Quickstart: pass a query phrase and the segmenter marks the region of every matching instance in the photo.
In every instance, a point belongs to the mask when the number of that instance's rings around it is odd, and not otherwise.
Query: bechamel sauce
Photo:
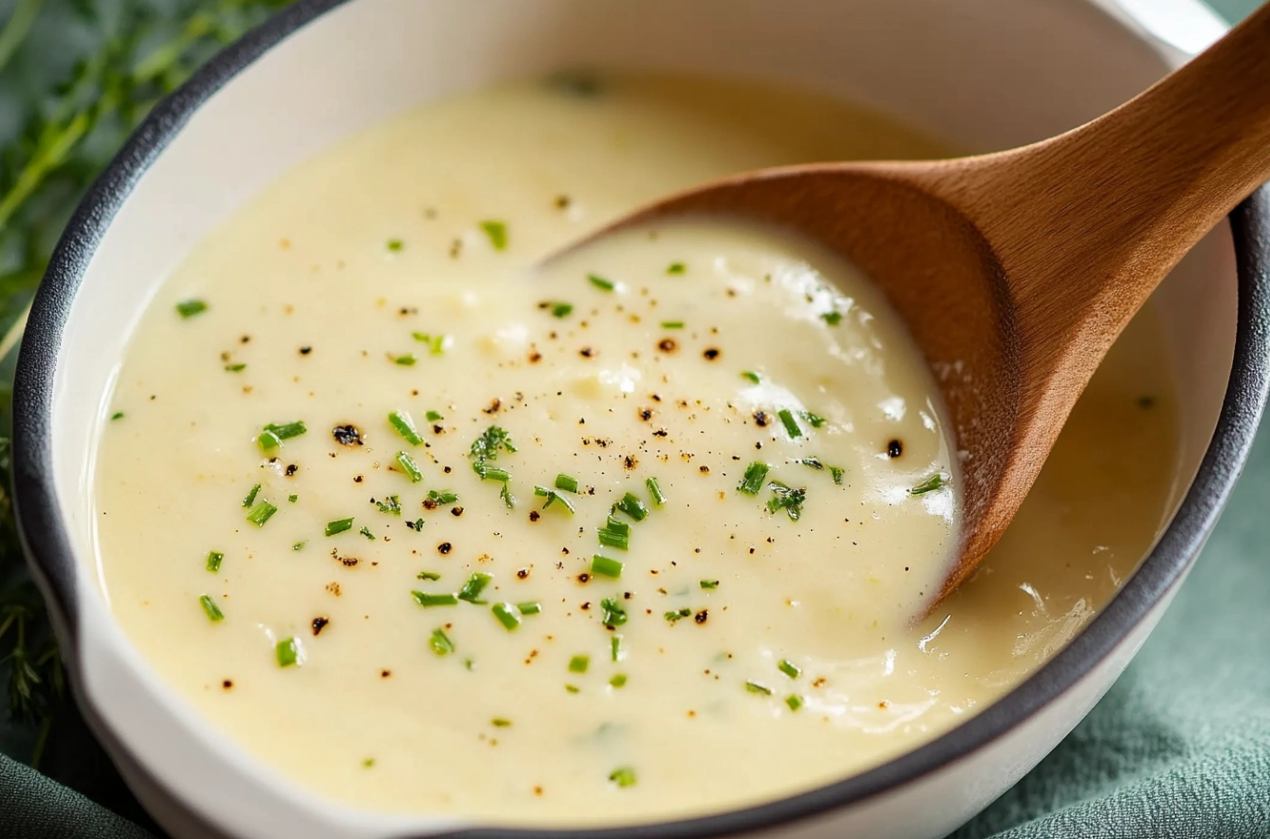
[[[373,129],[283,176],[195,249],[140,322],[105,418],[95,471],[101,577],[117,618],[155,668],[221,730],[278,770],[322,794],[369,809],[450,813],[515,824],[609,824],[697,814],[760,802],[857,772],[936,736],[1001,695],[1070,639],[1131,570],[1159,527],[1174,455],[1171,397],[1150,312],[1138,318],[1097,375],[1016,523],[973,580],[923,623],[910,623],[942,575],[957,523],[956,480],[928,372],[879,295],[844,267],[779,236],[706,223],[630,233],[536,275],[526,271],[542,255],[653,197],[736,170],[817,159],[932,156],[938,149],[877,117],[818,97],[748,84],[619,77],[592,89],[527,82],[441,102]],[[470,446],[492,426],[505,430],[516,448],[484,463],[511,475],[507,484],[475,474]],[[598,530],[626,491],[641,498],[647,517],[613,514],[630,550],[600,544]],[[492,578],[474,602],[422,607],[412,594],[457,593],[475,572]],[[262,426],[298,420],[308,430],[262,453]],[[423,442],[412,446],[387,421],[391,411],[408,412]],[[580,492],[542,509],[559,473],[577,479]],[[783,506],[774,479],[806,492],[796,521]],[[769,465],[753,496],[737,490],[752,463]],[[624,563],[618,580],[593,572],[594,554]],[[281,667],[276,644],[295,638],[298,663]],[[912,489],[939,473],[953,483],[917,496]],[[278,508],[259,528],[246,519],[265,502]],[[502,602],[521,623],[511,632],[492,610]],[[183,319],[175,305],[204,300],[208,309]],[[453,490],[459,500],[424,504],[428,491]],[[423,476],[414,483],[397,453],[406,451]],[[198,600],[205,594],[224,617],[212,622]],[[327,537],[327,524],[352,517],[350,528]],[[208,552],[223,553],[218,571],[207,571]],[[667,499],[655,505],[650,477]]]

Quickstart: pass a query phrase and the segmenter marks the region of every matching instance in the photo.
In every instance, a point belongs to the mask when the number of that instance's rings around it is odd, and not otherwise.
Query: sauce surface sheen
[[[520,83],[443,101],[376,127],[285,174],[211,234],[163,287],[138,326],[104,421],[95,474],[100,579],[121,624],[158,671],[222,730],[273,767],[326,796],[379,811],[451,813],[516,824],[607,824],[695,815],[767,800],[855,773],[931,739],[1000,696],[1065,644],[1129,573],[1161,524],[1175,450],[1170,388],[1150,310],[1138,318],[1097,375],[1016,523],[974,579],[925,620],[913,622],[942,578],[957,530],[956,476],[930,374],[879,293],[835,260],[776,234],[705,222],[631,231],[534,273],[538,259],[647,200],[733,171],[819,159],[936,156],[940,148],[880,118],[825,98],[748,83],[621,76],[582,85]]]

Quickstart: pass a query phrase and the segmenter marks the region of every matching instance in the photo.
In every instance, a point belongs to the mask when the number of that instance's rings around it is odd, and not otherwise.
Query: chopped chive
[[[622,647],[623,636],[615,634],[610,637],[610,655],[611,661],[615,663],[625,659],[625,653]]]
[[[430,422],[435,422],[443,420],[445,418],[440,413],[434,410],[428,410],[425,415],[426,420]]]
[[[521,624],[521,615],[517,609],[513,604],[500,602],[495,604],[491,607],[491,611],[508,632],[517,630]]]
[[[683,274],[686,270],[685,264],[681,262],[673,262],[667,268],[666,273],[671,275],[678,274]]]
[[[761,379],[758,373],[751,371],[744,371],[740,374],[742,378],[746,379],[756,385],[761,383]]]
[[[617,600],[613,598],[605,598],[601,601],[602,619],[602,623],[606,626],[611,628],[625,624],[628,619],[627,613]]]
[[[767,463],[757,461],[750,464],[743,475],[743,479],[736,489],[740,492],[750,495],[757,495],[761,489],[770,467]]]
[[[553,502],[558,501],[572,514],[576,512],[575,508],[572,502],[565,496],[552,489],[540,486],[535,486],[534,491],[535,496],[544,497],[547,499],[543,506],[544,510],[551,506]]]
[[[257,442],[261,451],[268,451],[277,447],[281,444],[281,440],[277,435],[270,431],[262,431],[257,438]]]
[[[298,640],[292,637],[277,642],[275,650],[278,665],[283,668],[293,666],[299,664],[300,652],[300,644]]]
[[[769,512],[774,513],[783,508],[791,520],[796,521],[800,519],[806,492],[805,488],[792,488],[780,481],[772,481],[768,485],[774,495],[768,500],[767,505]]]
[[[719,585],[720,581],[716,579],[714,580],[701,579],[699,583],[700,588],[704,590],[711,590],[716,589]]]
[[[619,561],[597,554],[593,556],[593,561],[591,567],[591,574],[613,578],[620,578],[622,573],[623,563]]]
[[[432,507],[453,504],[459,500],[459,496],[451,490],[429,490],[427,497],[427,502],[431,502]]]
[[[365,525],[360,529],[359,533],[368,539],[372,541],[376,540],[376,538],[370,530]]]
[[[787,433],[792,440],[802,436],[802,431],[793,416],[791,411],[787,409],[782,409],[777,413],[784,426]]]
[[[632,493],[628,492],[614,506],[618,510],[626,514],[637,522],[641,521],[648,516],[648,510],[640,499]]]
[[[579,487],[579,482],[574,478],[562,473],[557,475],[554,485],[556,489],[563,490],[572,493],[578,493]]]
[[[565,689],[568,693],[575,694],[579,693],[580,689],[578,686],[570,684],[565,684]]]
[[[772,690],[769,688],[757,682],[751,681],[745,681],[745,689],[749,692],[768,696],[772,695]]]
[[[518,450],[507,431],[499,426],[490,426],[482,435],[473,442],[469,450],[469,456],[477,460],[497,460],[500,449],[509,453],[516,453]]]
[[[819,428],[824,425],[827,421],[826,419],[809,411],[801,411],[800,414],[813,428]]]
[[[553,302],[549,304],[551,315],[561,319],[568,316],[573,310],[573,305],[566,302]]]
[[[298,551],[302,550],[307,543],[307,540],[303,540],[293,544],[291,549],[294,551]]]
[[[495,220],[487,220],[480,222],[480,228],[485,234],[489,240],[492,247],[497,251],[502,251],[506,249],[508,244],[508,236],[506,222]]]
[[[662,329],[673,330],[683,329],[685,325],[683,321],[663,321],[660,325]]]
[[[624,533],[605,528],[597,529],[598,540],[601,545],[606,547],[610,547],[625,551],[629,550],[629,533]]]
[[[842,318],[842,313],[837,311],[831,311],[820,314],[820,318],[826,322],[830,327],[836,327],[840,322]]]
[[[184,319],[190,318],[202,313],[208,309],[207,303],[200,299],[190,299],[176,304],[175,308],[180,317]]]
[[[472,463],[473,471],[477,474],[484,480],[493,480],[502,482],[506,482],[510,480],[510,473],[506,470],[499,467],[489,465],[486,461],[476,461]]]
[[[120,419],[124,418],[125,414],[121,411],[117,411],[110,417],[111,421],[116,421]]]
[[[822,472],[825,468],[824,464],[816,457],[801,458],[796,462]]]
[[[509,720],[504,718],[491,718],[491,724],[495,727],[510,727],[513,723]]]
[[[667,621],[673,624],[692,615],[692,610],[686,606],[677,610],[665,612],[663,616]]]
[[[426,571],[421,571],[416,576],[418,580],[433,581],[441,580],[441,574],[436,572]]]
[[[261,488],[261,484],[255,484],[243,500],[242,505],[245,509],[251,507],[255,501],[257,495]]]
[[[589,666],[589,656],[585,655],[575,655],[570,660],[568,666],[569,672],[580,674],[586,673]]]
[[[415,340],[428,345],[430,354],[435,356],[444,355],[449,343],[449,336],[442,334],[435,335],[416,331],[412,332],[412,336]]]
[[[464,666],[467,671],[472,672],[476,671],[476,665],[473,658],[468,657],[464,659]]]
[[[224,615],[213,600],[209,595],[204,594],[200,598],[200,602],[209,620],[213,622],[218,622],[224,619]]]
[[[480,595],[493,579],[491,575],[477,572],[471,575],[457,594],[458,599],[479,605],[484,605],[485,601],[479,599]]]
[[[247,520],[259,527],[263,527],[266,522],[277,512],[278,508],[267,501],[262,500],[253,507],[252,507],[247,516]]]
[[[246,363],[236,363],[232,364],[228,364],[224,366],[224,370],[228,372],[240,372],[246,368]]]
[[[214,551],[210,551],[206,560],[206,570],[211,573],[216,573],[220,570],[224,557],[223,552]]]
[[[299,496],[296,494],[290,494],[288,498],[289,503],[297,503]]]
[[[801,675],[802,669],[787,659],[782,659],[777,666],[779,670],[791,679],[796,679]]]
[[[588,274],[587,278],[592,285],[604,291],[614,291],[616,283],[594,274]]]
[[[328,537],[342,533],[351,529],[353,524],[354,518],[350,517],[348,518],[331,521],[326,524],[324,534]]]
[[[424,440],[418,433],[408,412],[400,411],[394,411],[387,416],[390,423],[402,438],[413,445],[420,445]]]
[[[624,687],[627,681],[627,675],[619,673],[610,678],[609,683],[613,688],[618,689]]]
[[[656,477],[649,477],[645,482],[654,506],[660,507],[666,503],[667,498],[660,487]]]
[[[527,601],[515,605],[521,614],[525,616],[541,614],[542,608],[540,601]]]
[[[620,788],[630,787],[636,784],[636,774],[634,769],[629,767],[621,767],[616,769],[608,776],[608,780],[616,785]]]
[[[394,252],[398,252],[402,250],[404,246],[403,240],[396,238],[387,241],[387,250]]]
[[[307,429],[303,421],[295,421],[281,424],[271,423],[264,427],[264,431],[272,433],[280,440],[285,440],[300,436],[306,433]]]
[[[416,603],[421,606],[426,608],[430,607],[449,606],[457,605],[458,599],[456,595],[452,593],[427,593],[419,591],[412,591],[411,593]]]
[[[400,516],[402,509],[398,495],[388,496],[383,502],[375,502],[380,512]]]
[[[832,466],[829,467],[833,481],[837,485],[842,485],[843,483],[844,469],[840,467]]]
[[[404,473],[408,476],[412,483],[417,483],[422,481],[423,475],[416,462],[409,453],[403,451],[397,453],[396,460],[401,467]]]
[[[951,482],[946,476],[941,473],[936,473],[928,478],[924,481],[916,486],[912,487],[909,491],[911,495],[916,496],[939,490],[947,485]]]
[[[455,652],[456,648],[453,642],[441,627],[432,631],[429,641],[429,645],[433,651],[438,656],[444,656],[449,654]]]
[[[795,694],[790,694],[785,698],[785,702],[792,712],[797,712],[804,706],[804,700],[799,696]]]
[[[500,497],[508,509],[514,509],[516,505],[516,497],[511,494],[508,482],[503,482],[500,492]]]
[[[412,354],[408,353],[394,358],[394,363],[403,366],[414,366],[417,362],[417,358]]]

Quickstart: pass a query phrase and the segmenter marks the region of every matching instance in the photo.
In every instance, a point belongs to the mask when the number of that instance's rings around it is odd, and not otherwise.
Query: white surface
[[[56,377],[53,424],[55,481],[82,564],[80,639],[75,662],[97,723],[162,781],[158,787],[129,771],[137,792],[176,837],[206,836],[186,818],[174,795],[226,833],[251,839],[377,837],[442,828],[440,821],[378,819],[329,806],[262,769],[206,728],[157,680],[111,621],[92,568],[93,538],[85,471],[113,371],[129,330],[157,284],[207,228],[284,168],[352,131],[406,107],[459,88],[579,64],[661,68],[782,78],[871,103],[973,149],[985,150],[1037,139],[1079,124],[1133,94],[1165,71],[1166,52],[1092,6],[1071,0],[892,0],[884,5],[868,0],[693,0],[482,0],[356,0],[294,35],[205,104],[138,185],[102,242],[71,313]],[[1162,603],[1132,639],[1044,713],[982,751],[918,782],[784,832],[784,836],[932,837],[941,835],[988,804],[1054,746],[1112,683],[1164,608]],[[1229,236],[1222,230],[1203,245],[1159,294],[1162,311],[1177,340],[1175,360],[1183,392],[1185,451],[1179,474],[1188,482],[1211,435],[1221,399],[1233,348],[1235,285]],[[1171,6],[1199,8],[1188,0],[1171,0]]]

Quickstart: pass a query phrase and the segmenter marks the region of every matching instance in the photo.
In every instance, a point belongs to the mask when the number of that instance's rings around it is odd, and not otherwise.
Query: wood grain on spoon
[[[686,214],[723,215],[785,227],[818,241],[854,262],[884,288],[934,370],[953,423],[962,462],[963,533],[959,560],[939,595],[940,600],[964,581],[1010,523],[1039,472],[1072,408],[1116,337],[1168,272],[1221,219],[1270,176],[1270,6],[1265,6],[1196,59],[1118,109],[1069,133],[1019,149],[969,158],[929,162],[815,164],[758,171],[725,179],[656,203],[598,233]]]

